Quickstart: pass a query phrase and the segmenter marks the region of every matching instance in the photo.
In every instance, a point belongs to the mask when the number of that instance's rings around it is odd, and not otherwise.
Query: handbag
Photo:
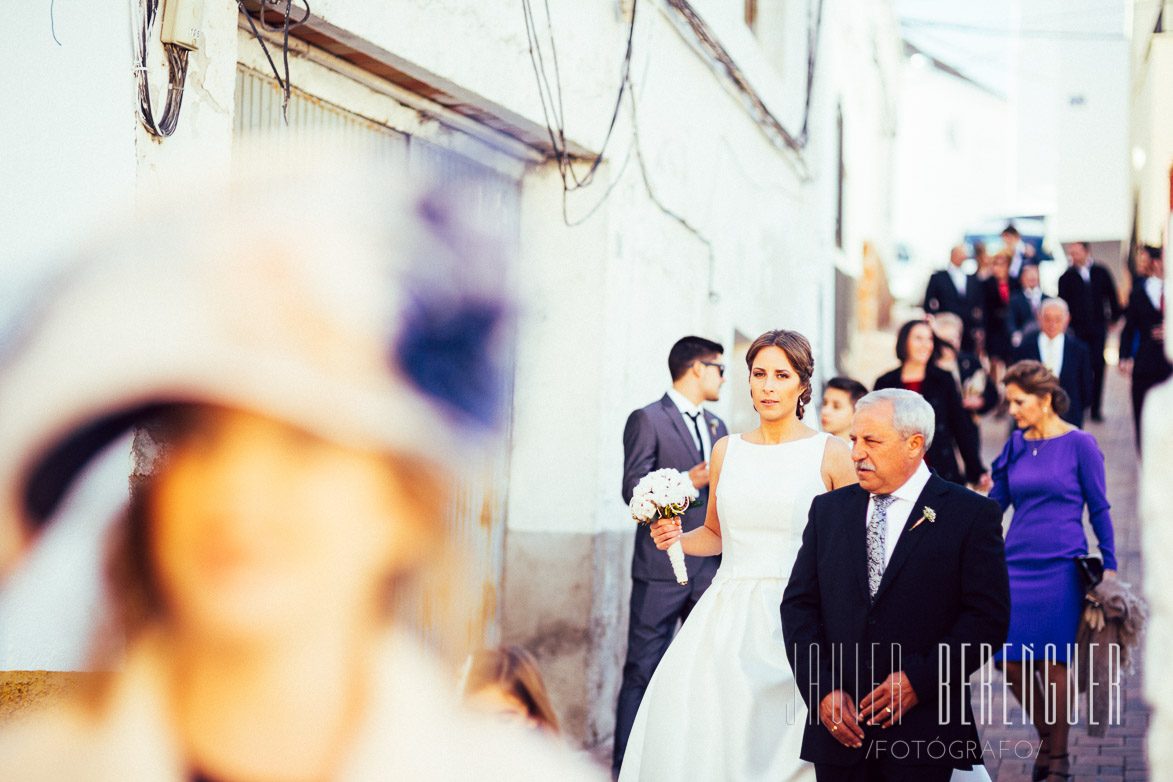
[[[1092,590],[1101,583],[1103,576],[1103,561],[1098,557],[1087,555],[1074,557],[1075,562],[1085,594]]]

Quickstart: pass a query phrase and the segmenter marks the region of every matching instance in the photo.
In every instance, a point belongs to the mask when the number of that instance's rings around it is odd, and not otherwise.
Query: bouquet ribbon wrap
[[[659,519],[679,518],[690,506],[697,504],[699,493],[685,473],[669,468],[664,468],[650,473],[642,478],[634,489],[630,507],[633,519],[639,524],[650,524]],[[689,582],[683,549],[678,538],[667,550],[674,574],[679,584],[685,585]]]

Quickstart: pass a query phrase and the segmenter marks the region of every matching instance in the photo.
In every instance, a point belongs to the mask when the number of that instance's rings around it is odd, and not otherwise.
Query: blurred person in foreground
[[[1039,734],[1040,744],[1032,779],[1053,782],[1069,778],[1068,736],[1070,703],[1068,661],[1083,610],[1085,588],[1075,559],[1089,554],[1083,524],[1085,506],[1103,558],[1104,578],[1115,578],[1114,532],[1106,492],[1104,457],[1094,437],[1060,418],[1067,405],[1066,395],[1055,376],[1037,361],[1020,361],[1008,369],[1005,388],[1010,413],[1019,425],[994,463],[991,496],[1004,511],[1013,506],[1015,511],[1005,536],[1005,556],[1010,582],[1010,626],[1005,646],[995,657],[1004,668],[1006,680]]]
[[[559,720],[550,700],[540,669],[532,654],[519,646],[503,646],[498,648],[477,650],[469,657],[461,688],[464,700],[475,710],[493,716],[507,724],[522,725],[550,736],[559,736],[561,732]]]
[[[499,431],[505,324],[512,306],[499,290],[506,260],[455,201],[413,185],[398,172],[339,163],[319,166],[301,157],[295,175],[280,170],[209,188],[185,187],[183,196],[82,249],[72,270],[42,297],[0,369],[0,491],[10,556],[50,520],[72,480],[96,451],[129,426],[144,425],[164,454],[154,472],[137,483],[111,546],[112,589],[127,647],[122,664],[89,697],[59,704],[0,734],[1,779],[184,782],[292,782],[325,780],[595,778],[555,748],[462,711],[455,686],[391,612],[391,592],[442,555],[448,494],[459,464],[470,464]],[[288,204],[303,205],[295,231],[258,230],[258,226],[284,226]]]
[[[1068,404],[1060,418],[1082,429],[1085,411],[1091,400],[1092,386],[1091,358],[1087,347],[1075,337],[1067,332],[1070,319],[1066,302],[1059,298],[1047,298],[1042,303],[1040,310],[1040,330],[1033,338],[1025,339],[1012,354],[1015,361],[1039,361],[1058,378],[1068,400]]]
[[[874,390],[901,388],[918,393],[931,405],[935,416],[934,434],[926,443],[925,460],[929,467],[945,480],[962,485],[969,483],[977,484],[984,490],[988,488],[989,476],[981,461],[978,430],[972,418],[962,405],[961,396],[953,376],[936,366],[938,347],[929,323],[924,320],[912,320],[903,325],[897,335],[896,354],[901,365],[876,379]],[[960,450],[965,467],[964,474],[958,466],[955,448]]]
[[[1139,279],[1131,291],[1120,341],[1120,372],[1132,375],[1131,392],[1137,450],[1141,448],[1141,419],[1145,398],[1150,389],[1173,375],[1173,369],[1165,353],[1164,318],[1166,300],[1164,266],[1161,247],[1143,245],[1137,256],[1144,258],[1138,264],[1147,270],[1147,276]]]
[[[837,376],[828,380],[824,388],[820,413],[820,423],[823,431],[848,442],[856,402],[867,393],[866,387],[854,379],[843,376]]]

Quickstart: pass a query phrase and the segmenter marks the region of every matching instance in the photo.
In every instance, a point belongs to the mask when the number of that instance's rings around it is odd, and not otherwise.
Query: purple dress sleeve
[[[1077,448],[1079,481],[1088,510],[1090,523],[1097,538],[1099,548],[1104,560],[1105,569],[1116,570],[1117,564],[1114,549],[1114,531],[1110,513],[1110,504],[1106,495],[1106,481],[1104,465],[1104,457],[1093,436],[1082,432]]]
[[[1004,513],[1011,504],[1009,481],[1009,468],[1012,454],[1016,448],[1015,439],[1022,436],[1017,430],[1006,443],[1001,453],[992,463],[991,476],[994,485],[989,493],[989,498],[995,500]]]

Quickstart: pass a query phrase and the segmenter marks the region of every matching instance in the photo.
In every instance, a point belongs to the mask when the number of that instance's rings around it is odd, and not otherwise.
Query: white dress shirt
[[[900,536],[916,503],[924,489],[931,475],[923,459],[916,472],[899,488],[892,493],[894,500],[888,507],[886,515],[885,546],[884,564],[886,568]],[[874,494],[869,499],[866,518],[870,520],[874,509]]]
[[[708,424],[703,414],[703,409],[690,401],[674,388],[669,388],[667,393],[678,409],[683,417],[685,427],[694,443],[698,448],[703,449],[704,461],[709,461],[712,450],[711,436]],[[700,430],[701,442],[697,443],[697,434],[693,424],[692,414],[700,414],[696,424]]]
[[[1053,340],[1044,333],[1039,333],[1038,341],[1040,360],[1058,379],[1063,366],[1063,357],[1065,345],[1065,334],[1059,334]]]
[[[1088,264],[1083,266],[1076,266],[1078,272],[1085,283],[1090,283],[1090,269],[1091,263],[1090,259]]]
[[[1023,293],[1030,303],[1031,305],[1032,311],[1037,317],[1043,294],[1042,289],[1037,287],[1032,289],[1023,289]]]
[[[946,269],[959,295],[964,298],[966,292],[967,276],[965,272],[959,267],[950,264]]]
[[[1163,287],[1163,281],[1160,277],[1151,276],[1146,278],[1144,284],[1146,293],[1155,308],[1159,311],[1161,307],[1161,295]]]

